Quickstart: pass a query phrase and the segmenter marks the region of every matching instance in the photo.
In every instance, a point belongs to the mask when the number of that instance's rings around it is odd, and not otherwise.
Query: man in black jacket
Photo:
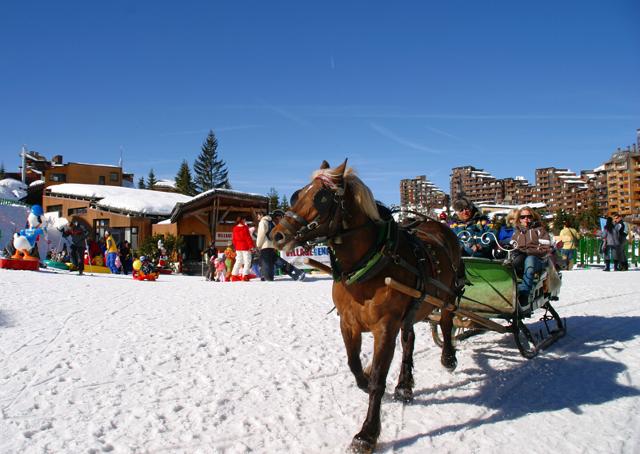
[[[86,240],[88,236],[88,233],[85,227],[77,220],[73,220],[66,228],[61,229],[63,237],[71,236],[71,249],[70,256],[72,264],[79,270],[79,275],[83,275],[84,265],[84,252],[86,248]]]

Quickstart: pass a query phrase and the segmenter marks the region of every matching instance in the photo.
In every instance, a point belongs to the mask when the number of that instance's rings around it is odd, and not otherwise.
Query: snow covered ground
[[[331,314],[330,279],[313,275],[301,283],[284,278],[272,283],[211,283],[197,277],[161,276],[158,282],[137,282],[126,276],[98,275],[81,277],[63,272],[26,272],[0,270],[0,452],[231,453],[334,453],[343,452],[365,418],[367,396],[357,388],[348,369],[335,312]],[[398,375],[400,355],[396,352],[382,409],[382,430],[378,451],[405,453],[550,453],[640,453],[640,272],[606,273],[596,270],[566,272],[558,310],[568,323],[568,335],[532,361],[520,357],[509,335],[490,333],[472,338],[459,345],[457,370],[450,374],[439,365],[439,353],[424,323],[417,326],[415,403],[405,406],[389,397]],[[371,357],[371,337],[366,335],[363,355]]]

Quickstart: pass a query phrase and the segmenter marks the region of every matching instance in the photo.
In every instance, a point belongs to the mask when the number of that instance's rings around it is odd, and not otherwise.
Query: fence
[[[28,207],[31,207],[31,205],[16,200],[12,200],[3,198],[0,198],[0,206],[15,205],[20,205]]]
[[[579,245],[577,253],[577,263],[582,267],[586,267],[590,265],[604,263],[604,255],[602,251],[602,239],[596,238],[581,238],[579,241]],[[640,262],[640,240],[633,240],[628,242],[627,248],[625,252],[629,264],[638,267],[638,263]]]

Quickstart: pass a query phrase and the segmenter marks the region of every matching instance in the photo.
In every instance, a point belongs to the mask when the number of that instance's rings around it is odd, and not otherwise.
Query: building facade
[[[401,217],[403,218],[405,213],[411,211],[432,216],[434,209],[441,209],[447,205],[448,198],[446,194],[427,179],[425,175],[410,179],[403,179],[400,183],[400,195]]]
[[[611,159],[604,164],[606,175],[606,181],[608,196],[607,214],[610,216],[615,213],[619,213],[631,222],[640,223],[640,152],[636,144],[624,150],[618,150],[611,157]]]

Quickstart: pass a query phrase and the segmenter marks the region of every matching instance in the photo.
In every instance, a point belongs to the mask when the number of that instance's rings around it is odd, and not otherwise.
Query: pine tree
[[[1,164],[0,162],[0,179],[4,179],[6,173],[3,161]]]
[[[144,177],[140,177],[140,179],[138,181],[138,188],[140,189],[144,189],[146,188],[145,184]]]
[[[175,178],[176,186],[177,190],[181,193],[187,195],[192,196],[196,194],[195,187],[191,174],[191,172],[187,161],[184,159]]]
[[[146,185],[148,189],[154,189],[155,184],[158,182],[155,176],[153,169],[150,169],[147,179],[147,181]]]
[[[194,163],[195,185],[198,192],[203,192],[215,188],[231,189],[228,177],[228,173],[225,162],[218,157],[217,149],[218,143],[214,133],[210,131],[202,146],[200,155],[196,159]]]
[[[275,210],[275,209],[279,208],[279,195],[276,189],[272,187],[269,191],[267,195],[269,199],[269,207],[271,211]]]
[[[279,208],[284,211],[288,211],[290,207],[288,199],[285,194],[284,196],[283,194]]]

